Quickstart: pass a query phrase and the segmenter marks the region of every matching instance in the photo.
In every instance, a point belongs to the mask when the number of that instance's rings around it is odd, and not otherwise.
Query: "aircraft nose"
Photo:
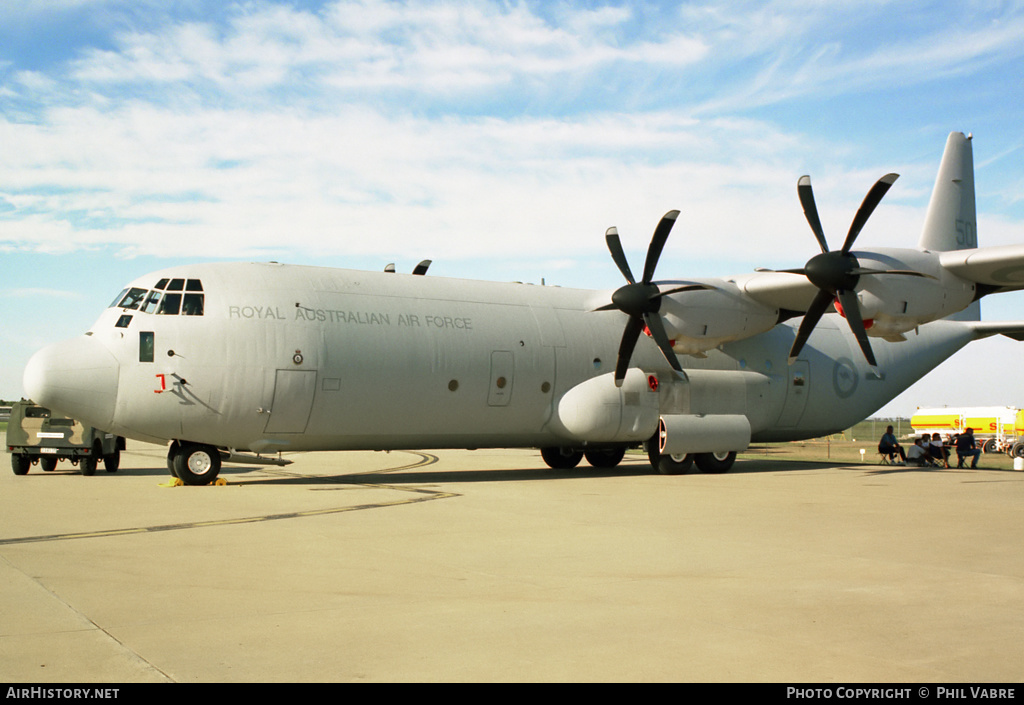
[[[27,395],[37,404],[55,410],[100,429],[109,429],[112,424],[117,394],[119,367],[116,359],[102,344],[87,335],[47,346],[33,355],[26,366],[23,377],[23,386]]]

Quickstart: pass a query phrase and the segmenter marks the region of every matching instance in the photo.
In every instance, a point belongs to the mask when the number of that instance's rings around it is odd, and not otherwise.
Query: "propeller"
[[[663,291],[652,281],[655,269],[669,234],[679,214],[679,210],[672,210],[665,214],[656,228],[648,249],[642,279],[637,282],[630,268],[621,245],[617,229],[613,226],[606,231],[606,242],[613,260],[628,283],[615,291],[612,296],[612,302],[601,307],[595,311],[618,310],[629,315],[620,344],[615,371],[615,385],[621,387],[633,352],[640,335],[646,327],[669,363],[678,373],[684,374],[658,313],[664,296],[683,291],[713,288],[706,285],[693,283]]]
[[[899,176],[893,172],[879,179],[869,191],[856,214],[840,250],[830,251],[817,213],[810,177],[805,175],[798,180],[798,195],[807,220],[821,248],[821,253],[811,258],[802,269],[781,270],[805,275],[819,290],[803,318],[789,355],[790,364],[795,360],[821,317],[835,299],[838,303],[868,363],[873,367],[877,367],[861,314],[855,290],[862,274],[903,274],[923,276],[919,273],[908,271],[885,271],[863,268],[851,251],[854,242],[877,205]]]
[[[425,275],[433,260],[422,260],[413,270],[412,274],[417,275]],[[396,273],[396,267],[394,263],[389,263],[384,267],[384,272],[389,273]]]

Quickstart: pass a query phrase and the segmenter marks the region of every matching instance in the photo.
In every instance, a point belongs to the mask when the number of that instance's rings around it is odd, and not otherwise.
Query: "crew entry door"
[[[282,370],[278,369],[276,373],[274,393],[269,416],[264,433],[304,433],[310,416],[316,386],[316,370]]]
[[[797,359],[788,369],[787,391],[783,410],[777,423],[781,427],[792,427],[798,424],[804,412],[809,392],[809,382],[810,370],[808,361]]]

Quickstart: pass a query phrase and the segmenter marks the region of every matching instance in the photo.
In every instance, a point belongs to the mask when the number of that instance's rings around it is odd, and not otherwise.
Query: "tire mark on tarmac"
[[[52,541],[123,536],[131,535],[264,522],[344,513],[348,512],[407,505],[460,496],[458,493],[375,483],[364,485],[376,489],[389,489],[414,495],[405,499],[311,510],[279,513],[237,518],[140,527],[11,538],[0,538],[0,546]],[[310,476],[291,473],[273,473],[296,478],[328,480],[364,475],[380,474],[429,466],[439,461],[437,456],[420,452],[405,451],[421,457],[418,461],[401,466],[365,472],[330,476]],[[361,485],[357,481],[345,484]]]

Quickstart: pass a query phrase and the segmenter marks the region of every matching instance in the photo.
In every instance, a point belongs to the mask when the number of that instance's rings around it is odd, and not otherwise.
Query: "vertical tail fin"
[[[945,251],[974,248],[978,246],[972,146],[970,134],[966,138],[962,132],[951,132],[948,138],[933,190],[918,247],[933,251]]]

